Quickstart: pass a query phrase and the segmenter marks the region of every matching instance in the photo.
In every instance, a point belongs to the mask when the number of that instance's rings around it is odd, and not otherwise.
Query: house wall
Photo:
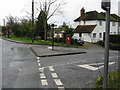
[[[85,42],[92,42],[91,35],[92,34],[86,33],[82,33],[82,37]]]
[[[84,41],[91,42],[93,42],[94,43],[104,39],[103,35],[104,36],[103,32],[104,34],[105,30],[106,26],[105,28],[106,24],[106,22],[105,21],[101,21],[102,23],[100,26],[100,21],[96,20],[92,20],[94,21],[87,21],[84,23],[83,21],[79,23],[77,21],[76,26],[81,25],[97,25],[91,34],[87,33],[82,33],[82,37]],[[111,21],[110,24],[110,34],[118,34],[118,22],[115,22],[115,26],[113,26],[113,21]],[[76,34],[74,35],[79,37],[79,33],[74,33]],[[93,34],[97,34],[96,35],[94,38]],[[101,32],[101,36],[100,38],[100,34]]]

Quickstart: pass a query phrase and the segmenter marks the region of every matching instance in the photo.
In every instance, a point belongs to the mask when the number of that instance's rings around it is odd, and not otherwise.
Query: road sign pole
[[[52,30],[53,28],[52,33],[52,50],[54,50],[54,25],[53,27]]]
[[[110,7],[106,7],[106,28],[105,41],[105,48],[104,61],[104,71],[103,84],[103,88],[107,88],[108,82],[107,84],[108,78],[108,70],[109,56],[109,40],[110,26]]]
[[[34,0],[32,0],[32,43],[34,43]]]

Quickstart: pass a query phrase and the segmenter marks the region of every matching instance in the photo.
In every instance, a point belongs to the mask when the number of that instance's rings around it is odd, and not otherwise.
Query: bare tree
[[[47,16],[44,20],[44,24],[43,22],[44,28],[44,34],[45,32],[44,38],[47,39],[47,32],[46,28],[47,24],[46,26],[48,20],[52,17],[52,16],[57,15],[62,13],[62,9],[63,5],[67,4],[64,2],[66,1],[58,0],[39,0],[39,2],[35,2],[36,4],[36,9],[40,14],[40,11],[43,11],[46,15]]]
[[[9,35],[12,31],[13,33],[15,28],[13,27],[20,22],[19,21],[18,17],[14,17],[11,15],[10,15],[6,17],[6,25],[8,29],[8,33],[7,31],[8,35],[9,38]]]
[[[63,11],[62,10],[63,6],[66,4],[65,0],[35,0],[35,18],[38,18],[39,15],[42,10],[46,15],[47,16],[45,20],[44,18],[44,32],[46,33],[44,37],[45,37],[45,40],[47,38],[46,27],[47,25],[46,24],[49,19],[53,16],[62,14]],[[31,13],[33,12],[29,11],[28,12],[28,7],[26,12],[29,16],[26,17],[31,18]],[[30,8],[29,10],[31,10]]]

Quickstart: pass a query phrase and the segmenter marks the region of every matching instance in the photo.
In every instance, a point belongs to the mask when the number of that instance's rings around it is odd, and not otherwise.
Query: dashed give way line
[[[92,63],[94,64],[90,64],[78,65],[80,67],[94,71],[95,71],[104,67],[104,63]],[[115,62],[110,62],[109,65],[115,64]],[[95,66],[96,66],[96,67],[95,68]]]

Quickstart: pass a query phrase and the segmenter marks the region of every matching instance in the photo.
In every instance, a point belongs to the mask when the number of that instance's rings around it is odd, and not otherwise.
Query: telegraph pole
[[[105,88],[105,90],[108,86],[108,70],[109,56],[109,40],[110,26],[110,2],[112,1],[108,0],[102,0],[102,10],[103,8],[106,12],[106,27],[105,40],[105,47],[104,60],[104,71],[103,84],[103,88]]]
[[[32,43],[34,43],[34,0],[32,0]]]

